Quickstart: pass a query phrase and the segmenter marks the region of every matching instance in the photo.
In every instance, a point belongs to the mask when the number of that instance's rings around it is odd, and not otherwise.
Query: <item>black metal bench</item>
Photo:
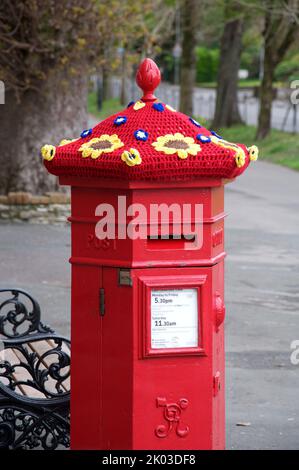
[[[57,335],[50,327],[43,324],[40,319],[41,315],[39,304],[26,292],[16,289],[0,289],[0,449],[46,449],[52,450],[63,447],[69,448],[70,420],[69,414],[70,406],[70,341],[62,336]]]

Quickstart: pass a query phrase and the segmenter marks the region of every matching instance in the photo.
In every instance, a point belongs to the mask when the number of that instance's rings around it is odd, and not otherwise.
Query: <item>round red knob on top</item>
[[[161,80],[161,76],[159,68],[153,60],[149,58],[145,58],[141,63],[136,74],[136,81],[138,85],[143,91],[143,95],[142,100],[145,101],[152,101],[157,100],[153,93],[160,83]]]

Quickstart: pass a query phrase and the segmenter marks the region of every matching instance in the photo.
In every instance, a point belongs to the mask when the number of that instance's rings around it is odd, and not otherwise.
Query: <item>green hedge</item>
[[[215,82],[217,79],[217,74],[219,63],[219,49],[211,49],[204,47],[198,47],[196,50],[196,79],[197,83],[204,83]]]

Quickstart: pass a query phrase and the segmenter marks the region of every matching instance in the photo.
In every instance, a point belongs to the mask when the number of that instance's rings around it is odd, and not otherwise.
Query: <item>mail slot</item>
[[[59,176],[60,184],[71,186],[72,213],[69,219],[72,227],[72,314],[71,325],[72,347],[71,389],[71,445],[74,449],[223,449],[225,445],[225,363],[223,325],[225,313],[224,296],[224,185],[242,173],[257,155],[257,150],[228,142],[214,132],[206,129],[195,120],[159,101],[153,94],[160,81],[160,71],[152,60],[146,58],[137,71],[137,82],[144,92],[143,97],[121,112],[82,132],[81,137],[57,146],[45,146],[42,153],[47,170]]]
[[[196,248],[196,235],[190,234],[183,235],[179,234],[175,235],[172,234],[167,236],[147,237],[147,250],[176,250],[178,249],[185,250]]]

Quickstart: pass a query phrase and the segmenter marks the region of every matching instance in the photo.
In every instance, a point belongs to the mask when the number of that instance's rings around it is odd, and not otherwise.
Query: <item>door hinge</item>
[[[104,316],[105,312],[105,292],[104,288],[100,288],[99,297],[99,312],[101,316]]]
[[[213,393],[214,397],[216,397],[220,391],[221,389],[220,373],[221,372],[217,371],[213,378]]]

